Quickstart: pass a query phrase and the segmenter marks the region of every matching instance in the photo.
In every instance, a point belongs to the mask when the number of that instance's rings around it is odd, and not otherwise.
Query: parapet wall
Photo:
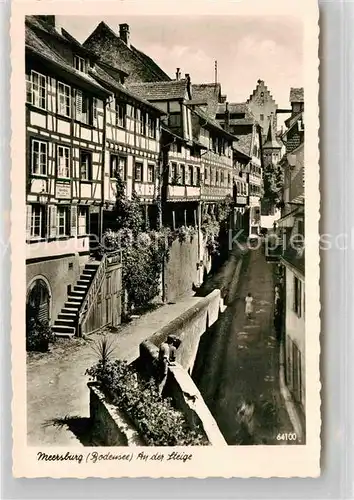
[[[199,344],[200,338],[209,327],[217,321],[219,314],[225,310],[224,302],[221,296],[220,290],[216,289],[177,318],[169,323],[150,337],[147,341],[159,348],[162,342],[166,341],[168,336],[172,334],[176,336],[181,340],[181,344],[177,351],[177,361],[183,368],[191,373],[193,368]]]

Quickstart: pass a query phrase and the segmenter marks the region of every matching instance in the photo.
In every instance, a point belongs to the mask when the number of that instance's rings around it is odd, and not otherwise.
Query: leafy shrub
[[[43,352],[48,351],[49,343],[52,339],[52,334],[51,329],[48,322],[43,322],[38,319],[35,311],[31,311],[27,310],[26,327],[26,351],[38,351]]]
[[[117,360],[103,363],[101,359],[98,363],[86,371],[87,375],[97,382],[103,391],[118,408],[129,416],[148,445],[153,446],[175,446],[204,445],[208,444],[206,438],[200,433],[199,429],[192,429],[181,412],[173,408],[170,400],[161,398],[153,381],[147,382],[139,378],[136,371],[124,361]]]

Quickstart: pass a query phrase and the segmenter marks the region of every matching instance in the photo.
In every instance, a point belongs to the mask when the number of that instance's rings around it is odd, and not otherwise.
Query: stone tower
[[[269,124],[271,121],[274,133],[276,134],[277,128],[277,118],[276,111],[278,107],[270,92],[264,82],[264,81],[259,79],[257,82],[257,86],[247,101],[247,103],[252,112],[262,129],[263,143],[266,139],[266,135],[269,128]]]

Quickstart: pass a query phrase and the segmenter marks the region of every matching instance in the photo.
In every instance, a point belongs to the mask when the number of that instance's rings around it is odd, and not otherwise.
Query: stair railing
[[[89,314],[91,309],[97,300],[97,296],[101,288],[103,281],[105,277],[106,267],[106,262],[107,256],[105,253],[102,258],[94,276],[90,284],[89,288],[83,301],[78,312],[77,329],[77,335],[81,337],[82,333],[83,326]]]

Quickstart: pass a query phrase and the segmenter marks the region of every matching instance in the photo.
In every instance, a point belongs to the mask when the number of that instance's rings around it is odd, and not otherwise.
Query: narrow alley
[[[294,432],[281,398],[279,383],[279,347],[275,337],[273,326],[273,285],[272,264],[267,263],[262,251],[253,249],[244,258],[239,279],[234,264],[227,290],[227,300],[228,308],[215,325],[202,338],[193,376],[206,402],[213,414],[228,444],[285,444],[277,439],[277,434]],[[250,291],[254,299],[254,311],[251,319],[246,319],[244,299]]]

